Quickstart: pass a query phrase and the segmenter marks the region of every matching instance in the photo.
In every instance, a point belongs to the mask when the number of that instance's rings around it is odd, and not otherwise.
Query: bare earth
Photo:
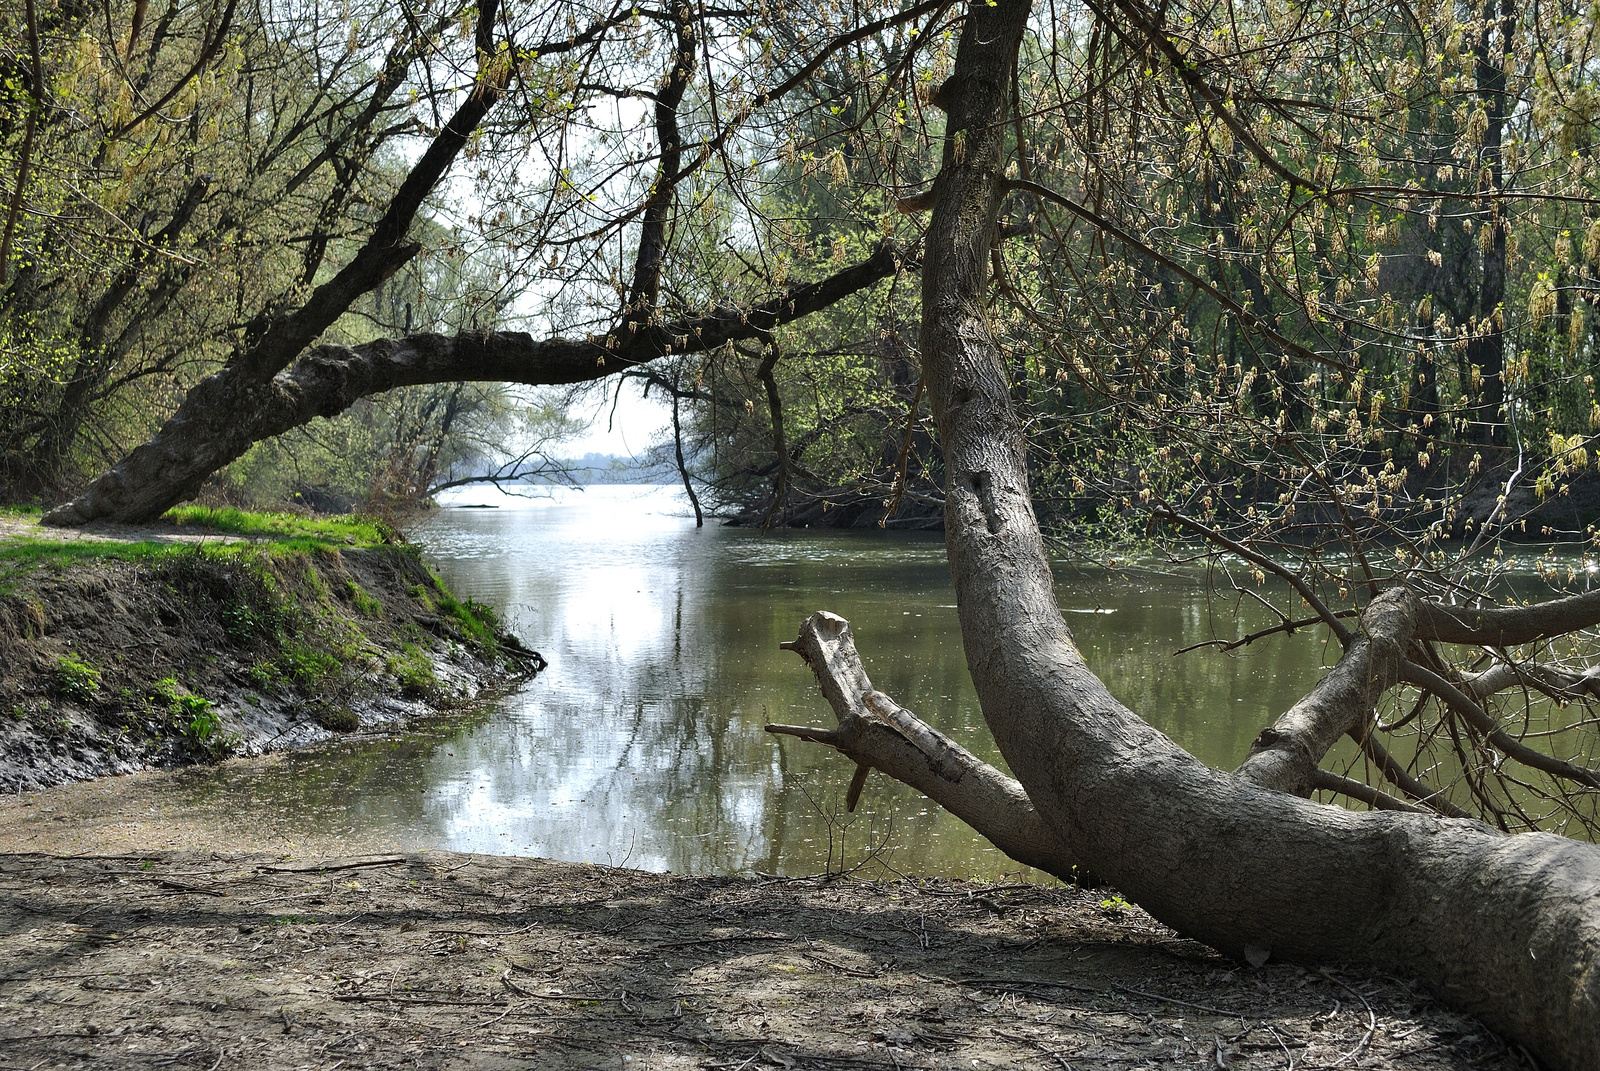
[[[56,1067],[335,1068],[998,1068],[1513,1068],[1534,1066],[1471,1019],[1446,1012],[1409,984],[1355,970],[1320,972],[1282,965],[1245,969],[1177,936],[1137,910],[1101,906],[1111,893],[1034,885],[697,878],[507,858],[424,852],[285,862],[281,854],[223,855],[190,850],[90,856],[0,854],[0,1069]]]

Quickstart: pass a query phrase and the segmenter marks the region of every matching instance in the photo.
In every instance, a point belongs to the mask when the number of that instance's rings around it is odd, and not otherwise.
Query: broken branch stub
[[[865,769],[874,768],[919,790],[963,820],[1014,860],[1069,880],[1081,878],[1067,844],[1043,822],[1020,784],[927,724],[885,694],[874,689],[864,669],[846,619],[821,610],[804,621],[797,640],[781,646],[804,657],[840,724],[833,730],[769,724],[766,731],[830,745],[859,764],[852,786],[852,801],[858,796]]]

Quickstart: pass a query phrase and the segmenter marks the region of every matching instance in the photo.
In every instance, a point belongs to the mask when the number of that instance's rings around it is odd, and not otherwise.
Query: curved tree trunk
[[[1600,1064],[1600,848],[1546,833],[1505,836],[1478,822],[1401,811],[1355,813],[1209,769],[1122,706],[1088,668],[1055,604],[1053,582],[1031,502],[1020,424],[1012,407],[1006,369],[984,313],[989,257],[1003,181],[1003,136],[1011,70],[1030,11],[1026,0],[971,5],[960,41],[955,75],[944,92],[950,116],[924,263],[922,352],[947,463],[946,537],[968,662],[987,723],[1044,824],[1079,860],[1175,929],[1234,956],[1367,961],[1423,978],[1454,1004],[1481,1015],[1559,1068],[1584,1071]],[[1383,607],[1403,646],[1420,611],[1397,595]],[[1362,716],[1369,692],[1344,680],[1345,696],[1325,709]],[[1291,762],[1259,775],[1265,783],[1300,788]],[[1354,639],[1371,660],[1394,659],[1391,646]],[[1302,709],[1301,728],[1323,719]]]
[[[699,317],[635,327],[623,345],[614,338],[538,339],[521,332],[481,332],[452,336],[425,334],[380,340],[353,347],[326,345],[313,348],[283,371],[264,380],[252,380],[230,366],[203,380],[189,393],[179,411],[153,439],[134,450],[75,499],[46,514],[45,523],[72,526],[103,519],[137,523],[151,521],[172,506],[194,495],[211,474],[244,454],[252,444],[321,417],[338,415],[362,397],[405,386],[463,381],[496,381],[534,385],[565,385],[600,379],[669,352],[705,351],[732,341],[766,336],[773,328],[810,314],[894,274],[902,264],[900,247],[886,243],[866,260],[815,282],[798,285],[755,307],[723,307]]]

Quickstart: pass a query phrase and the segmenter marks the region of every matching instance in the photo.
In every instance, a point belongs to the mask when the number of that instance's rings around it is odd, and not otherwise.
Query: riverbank
[[[144,528],[62,531],[38,526],[37,517],[12,512],[0,519],[0,792],[12,793],[71,781],[304,746],[350,732],[398,729],[409,721],[475,701],[538,658],[500,630],[491,611],[469,600],[459,601],[424,564],[416,550],[383,524],[347,518],[323,520],[192,508],[169,514],[170,523]]]
[[[1473,1020],[1446,1011],[1408,984],[1357,970],[1322,972],[1275,964],[1250,970],[1181,938],[1105,892],[1033,885],[686,877],[526,859],[423,853],[313,859],[198,852],[139,852],[91,857],[0,855],[0,1060],[6,1067],[373,1068],[885,1068],[1299,1068],[1508,1071],[1531,1066]]]

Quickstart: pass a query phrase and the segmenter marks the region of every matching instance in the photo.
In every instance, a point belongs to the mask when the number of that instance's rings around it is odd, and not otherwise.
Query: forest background
[[[1378,520],[1424,558],[1435,538],[1513,522],[1587,471],[1596,406],[1596,20],[1589,6],[1231,4],[1207,12],[1079,5],[1041,9],[1024,52],[992,312],[1008,343],[1017,400],[1026,411],[1036,501],[1055,533],[1100,543],[1142,538],[1153,503],[1300,544],[1330,518]],[[139,2],[122,10],[31,0],[4,5],[0,155],[6,205],[0,256],[0,477],[11,500],[58,500],[154,433],[192,386],[353,258],[478,72],[474,6]],[[664,237],[662,315],[758,300],[795,279],[821,277],[891,241],[912,265],[942,125],[936,92],[948,72],[958,9],[926,4],[878,11],[682,10],[698,29],[674,118],[699,159],[676,182]],[[598,328],[628,294],[629,256],[661,159],[654,114],[675,13],[560,5],[499,12],[516,97],[472,134],[456,167],[433,187],[409,231],[417,253],[351,304],[322,338],[347,345],[409,333],[509,329],[564,336]],[[671,401],[676,431],[662,453],[714,510],[765,523],[922,524],[939,518],[941,467],[922,401],[914,288],[897,272],[844,301],[758,338],[629,367],[620,377]],[[393,389],[261,442],[210,480],[208,496],[256,505],[420,502],[459,479],[558,476],[571,397],[492,381]],[[593,36],[555,59],[521,42],[562,32]],[[1579,508],[1543,513],[1579,540],[1597,511]],[[787,79],[786,96],[754,108],[738,94]]]

